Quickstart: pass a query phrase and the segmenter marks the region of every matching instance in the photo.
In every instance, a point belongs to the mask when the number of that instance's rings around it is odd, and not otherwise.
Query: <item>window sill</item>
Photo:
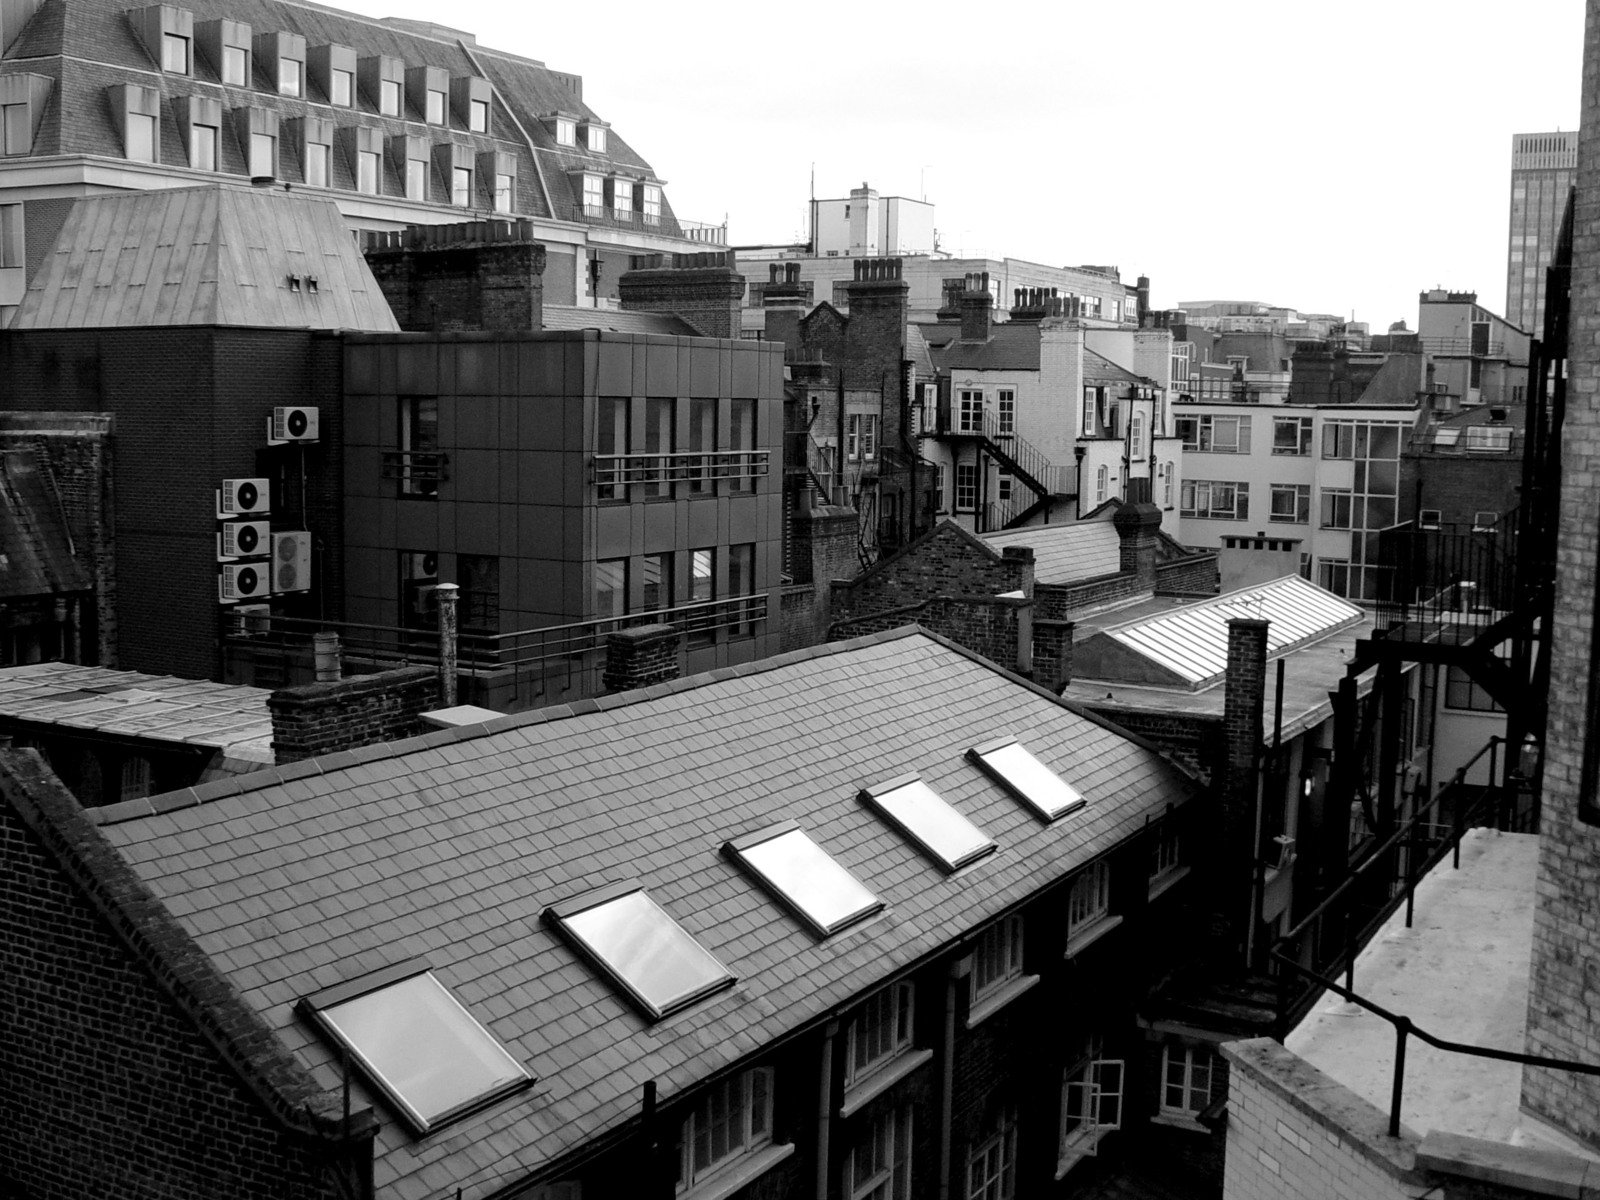
[[[996,1012],[1030,990],[1041,981],[1039,975],[1023,975],[1008,982],[973,1004],[969,1012],[965,1028],[970,1031]]]
[[[679,1194],[682,1200],[726,1200],[761,1175],[789,1157],[796,1151],[793,1142],[780,1145],[772,1145],[745,1157],[702,1183]]]
[[[1191,868],[1186,865],[1174,868],[1150,881],[1147,900],[1154,901],[1190,874]]]
[[[1211,1132],[1193,1114],[1170,1111],[1160,1111],[1150,1117],[1151,1123],[1206,1134]]]
[[[1080,953],[1119,926],[1124,919],[1119,915],[1112,916],[1108,915],[1098,920],[1090,926],[1069,937],[1064,954],[1064,958],[1070,958]]]
[[[902,1054],[892,1063],[874,1072],[848,1090],[839,1109],[839,1117],[848,1119],[869,1103],[909,1076],[932,1059],[933,1051],[930,1047]]]
[[[1096,1149],[1101,1135],[1096,1135],[1085,1139],[1059,1158],[1054,1178],[1058,1182],[1064,1178],[1068,1172],[1085,1159],[1097,1153]]]

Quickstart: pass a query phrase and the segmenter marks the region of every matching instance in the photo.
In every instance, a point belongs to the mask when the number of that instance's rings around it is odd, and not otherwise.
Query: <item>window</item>
[[[729,490],[733,492],[743,492],[754,491],[756,478],[748,472],[754,468],[757,429],[756,401],[750,398],[735,398],[730,401],[730,451],[737,454],[740,460],[728,483]]]
[[[1351,563],[1345,559],[1321,559],[1320,564],[1321,586],[1339,596],[1350,596]]]
[[[480,633],[497,634],[500,630],[500,609],[499,560],[497,556],[460,554],[457,558],[457,576],[460,587],[460,622],[463,630]]]
[[[1166,465],[1164,482],[1163,501],[1164,506],[1170,509],[1173,503],[1173,493],[1175,478],[1175,462],[1169,461]]]
[[[1488,692],[1479,685],[1465,669],[1451,664],[1447,668],[1445,694],[1445,705],[1447,709],[1494,713],[1503,713],[1504,709]]]
[[[597,618],[620,617],[627,613],[627,558],[597,560],[595,567],[595,599],[593,616]]]
[[[1282,484],[1273,484],[1270,491],[1269,510],[1269,520],[1275,522],[1310,523],[1310,485]]]
[[[845,1169],[847,1200],[911,1200],[911,1144],[912,1110],[909,1105],[882,1113],[868,1124],[851,1147]]]
[[[1109,484],[1109,468],[1103,464],[1098,467],[1096,472],[1095,495],[1096,504],[1102,503],[1108,498]]]
[[[642,201],[643,219],[646,224],[656,225],[661,223],[662,209],[662,193],[659,187],[647,184],[642,187]]]
[[[589,150],[594,153],[605,153],[607,148],[607,131],[605,127],[589,123],[586,127],[586,143]]]
[[[755,593],[755,547],[753,543],[731,544],[727,551],[727,588],[724,594],[728,597],[750,596]],[[753,633],[753,622],[735,619],[729,626],[729,636],[745,636]]]
[[[575,146],[577,141],[576,132],[576,122],[571,118],[557,117],[555,124],[556,140],[558,145],[569,146]]]
[[[381,115],[397,117],[402,115],[403,92],[401,81],[394,79],[381,79],[379,85],[379,110]]]
[[[597,175],[586,174],[582,177],[583,195],[583,204],[587,216],[600,217],[605,216],[604,179]]]
[[[249,172],[252,177],[277,177],[277,138],[269,133],[251,132],[249,143]]]
[[[1181,416],[1177,418],[1178,434],[1183,440],[1183,447],[1186,451],[1220,453],[1250,453],[1251,418],[1247,416],[1226,416],[1205,414],[1198,416]]]
[[[847,416],[847,457],[849,461],[875,461],[877,456],[877,428],[878,418],[876,414],[853,413]]]
[[[126,115],[126,156],[129,160],[152,163],[157,162],[157,149],[159,145],[157,117],[151,113],[129,111]]]
[[[357,185],[360,192],[371,195],[381,194],[382,169],[380,153],[373,151],[357,151]]]
[[[685,1119],[680,1129],[677,1189],[680,1195],[691,1191],[723,1168],[772,1142],[772,1109],[773,1085],[771,1068],[761,1067],[748,1070],[711,1086]]]
[[[1248,484],[1241,482],[1187,480],[1182,483],[1180,491],[1180,515],[1213,519],[1248,520]]]
[[[487,100],[471,99],[468,106],[468,127],[471,132],[480,133],[488,133],[490,107]]]
[[[669,552],[644,556],[642,560],[642,588],[641,599],[643,610],[648,612],[669,609],[674,606],[673,555]]]
[[[437,625],[437,602],[435,590],[438,580],[438,561],[436,552],[403,550],[399,554],[400,578],[401,624],[408,629],[434,629]]]
[[[1136,462],[1143,457],[1143,425],[1144,419],[1142,415],[1136,414],[1132,418],[1130,424],[1130,458]]]
[[[960,463],[956,466],[955,497],[955,511],[975,511],[977,503],[977,467],[970,463]]]
[[[429,165],[426,159],[406,158],[406,198],[425,202],[428,198],[428,183]]]
[[[246,47],[235,45],[224,45],[222,49],[221,78],[224,84],[237,87],[247,86],[250,77],[249,64],[249,52]]]
[[[400,445],[402,457],[400,480],[400,491],[403,496],[436,496],[439,481],[438,402],[436,397],[413,397],[401,398]]]
[[[31,127],[30,106],[26,103],[0,105],[0,128],[3,128],[3,153],[7,156],[27,155],[31,149]]]
[[[973,1005],[999,991],[1008,983],[1021,977],[1023,973],[1023,920],[1021,915],[1011,915],[991,925],[979,935],[973,952],[972,999]]]
[[[1166,879],[1178,871],[1181,865],[1181,842],[1179,828],[1175,821],[1169,818],[1159,823],[1152,838],[1149,880],[1153,884]]]
[[[1015,1200],[1015,1187],[1017,1122],[1015,1110],[1006,1108],[999,1116],[990,1135],[970,1148],[968,1156],[968,1200]]]
[[[861,1005],[847,1027],[845,1081],[846,1088],[853,1086],[912,1048],[914,988],[911,982],[899,982],[872,993]]]
[[[303,92],[303,63],[292,58],[280,57],[278,61],[278,90],[280,94],[291,96],[301,96]]]
[[[494,187],[493,207],[495,212],[508,213],[514,209],[514,188],[515,176],[498,172],[493,175]]]
[[[818,936],[826,937],[881,910],[885,905],[792,821],[727,842],[723,849]]]
[[[1063,1172],[1082,1158],[1096,1153],[1098,1143],[1105,1134],[1120,1128],[1125,1063],[1121,1060],[1110,1060],[1102,1058],[1099,1038],[1092,1038],[1083,1043],[1082,1053],[1063,1072],[1061,1100],[1061,1119],[1057,1170]]]
[[[675,449],[675,424],[676,402],[673,398],[648,398],[645,403],[645,437],[644,452],[648,456],[643,493],[647,498],[672,497],[673,485],[668,461]]]
[[[25,265],[24,248],[24,206],[20,203],[0,205],[0,268],[20,268]]]
[[[1497,527],[1499,520],[1499,514],[1493,510],[1476,510],[1473,518],[1472,532],[1493,532]]]
[[[1068,937],[1084,930],[1109,916],[1110,866],[1107,860],[1101,858],[1077,876],[1070,886],[1068,896]]]
[[[324,143],[308,141],[305,146],[305,183],[310,186],[327,187],[331,186],[331,146]]]
[[[958,426],[957,433],[981,433],[983,429],[983,394],[981,390],[961,390],[959,395]]]
[[[690,584],[691,590],[689,598],[691,602],[708,601],[714,599],[714,562],[715,552],[711,549],[692,550]]]
[[[998,432],[1003,435],[1010,435],[1015,433],[1015,391],[1011,389],[999,389],[997,395],[997,410]]]
[[[946,871],[952,872],[994,851],[997,845],[916,775],[899,777],[861,792],[859,797],[920,848],[920,850]]]
[[[1352,494],[1348,489],[1324,488],[1321,494],[1321,528],[1347,530],[1352,528],[1354,501]]]
[[[1274,438],[1272,454],[1279,455],[1308,456],[1311,451],[1311,443],[1313,431],[1313,417],[1274,417]]]
[[[705,494],[714,489],[713,478],[710,469],[711,456],[715,453],[717,446],[717,400],[709,398],[690,398],[689,406],[688,451],[696,456],[690,463],[688,473],[688,489],[691,494]]]
[[[1076,790],[1014,739],[1007,738],[968,749],[966,756],[1047,822],[1055,820],[1082,807],[1087,802]]]
[[[161,55],[163,72],[186,75],[191,73],[190,59],[191,47],[189,38],[176,33],[164,32],[161,38]]]
[[[452,168],[452,204],[459,207],[471,207],[473,202],[473,171],[469,168],[457,166]]]
[[[652,1019],[659,1019],[733,983],[735,977],[636,884],[622,884],[592,892],[546,910],[545,917],[587,958]]]
[[[1163,1048],[1162,1085],[1160,1108],[1162,1115],[1177,1117],[1189,1123],[1211,1104],[1214,1057],[1209,1049],[1168,1045]]]
[[[1013,477],[1010,472],[1002,470],[997,473],[997,499],[1002,503],[1007,503],[1011,501],[1013,493]]]
[[[630,181],[622,180],[613,180],[611,184],[612,190],[612,207],[616,218],[625,220],[631,217],[633,210],[633,185]]]
[[[447,97],[446,92],[434,89],[425,89],[425,120],[430,125],[446,125]]]
[[[119,798],[123,801],[144,798],[151,794],[151,767],[150,760],[142,755],[130,754],[121,762]]]
[[[193,124],[190,128],[190,166],[198,170],[214,171],[218,169],[219,139],[219,129],[215,125]]]
[[[387,1098],[417,1135],[425,1134],[510,1092],[533,1083],[533,1078],[421,962],[412,961],[301,999],[299,1007],[341,1051],[346,1052],[365,1077]]]

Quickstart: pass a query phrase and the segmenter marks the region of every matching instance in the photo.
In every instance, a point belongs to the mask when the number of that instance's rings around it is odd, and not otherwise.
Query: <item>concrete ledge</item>
[[[1271,1038],[1258,1038],[1222,1044],[1221,1052],[1236,1073],[1248,1075],[1398,1183],[1424,1185],[1427,1179],[1415,1160],[1420,1137],[1402,1124],[1400,1138],[1388,1137],[1388,1115]]]
[[[1560,1152],[1512,1145],[1433,1130],[1423,1140],[1415,1155],[1418,1167],[1446,1175],[1507,1188],[1532,1196],[1560,1197],[1569,1200],[1592,1200],[1600,1195],[1600,1164]]]

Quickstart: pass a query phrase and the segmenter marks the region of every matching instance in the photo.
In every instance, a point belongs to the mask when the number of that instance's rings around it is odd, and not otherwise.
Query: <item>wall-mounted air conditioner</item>
[[[230,604],[241,601],[266,599],[271,594],[268,562],[248,562],[224,564],[221,569],[218,585],[220,602]]]
[[[271,564],[272,589],[275,593],[305,591],[311,587],[311,534],[307,531],[278,531],[271,534],[272,552]]]
[[[270,547],[270,527],[268,521],[233,521],[223,523],[219,529],[217,552],[218,560],[258,557],[268,555]]]
[[[247,516],[252,517],[267,515],[270,511],[270,484],[266,478],[224,479],[218,495],[218,516],[223,517]]]
[[[274,408],[269,428],[268,440],[270,444],[281,444],[291,442],[315,442],[319,440],[319,408],[312,406],[282,406]]]

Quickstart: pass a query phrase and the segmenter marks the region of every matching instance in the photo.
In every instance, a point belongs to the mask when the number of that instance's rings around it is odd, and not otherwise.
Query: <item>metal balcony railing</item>
[[[436,496],[440,482],[450,480],[449,455],[436,452],[389,451],[382,453],[380,472],[381,478],[399,481],[402,493],[417,496]]]
[[[1469,641],[1518,605],[1517,511],[1500,514],[1485,513],[1480,521],[1470,524],[1411,520],[1389,528],[1379,533],[1378,560],[1392,572],[1392,588],[1377,606],[1377,626],[1389,636],[1402,635],[1412,640],[1445,639],[1458,642]]]
[[[710,452],[696,451],[648,454],[596,455],[592,458],[593,482],[603,497],[618,498],[616,490],[630,484],[667,484],[683,481],[692,484],[703,484],[717,480],[758,478],[769,473],[770,452],[766,450],[731,450]]]
[[[635,209],[620,210],[606,204],[573,204],[557,214],[561,218],[590,225],[631,230],[710,245],[727,245],[727,228],[725,223],[720,225],[678,218],[659,212],[648,212]]]
[[[1014,423],[1004,430],[998,413],[990,406],[962,409],[958,401],[938,406],[937,435],[980,438],[989,443],[992,452],[1031,490],[1041,499],[1053,493],[1058,477],[1057,469],[1044,454],[1015,431]]]

